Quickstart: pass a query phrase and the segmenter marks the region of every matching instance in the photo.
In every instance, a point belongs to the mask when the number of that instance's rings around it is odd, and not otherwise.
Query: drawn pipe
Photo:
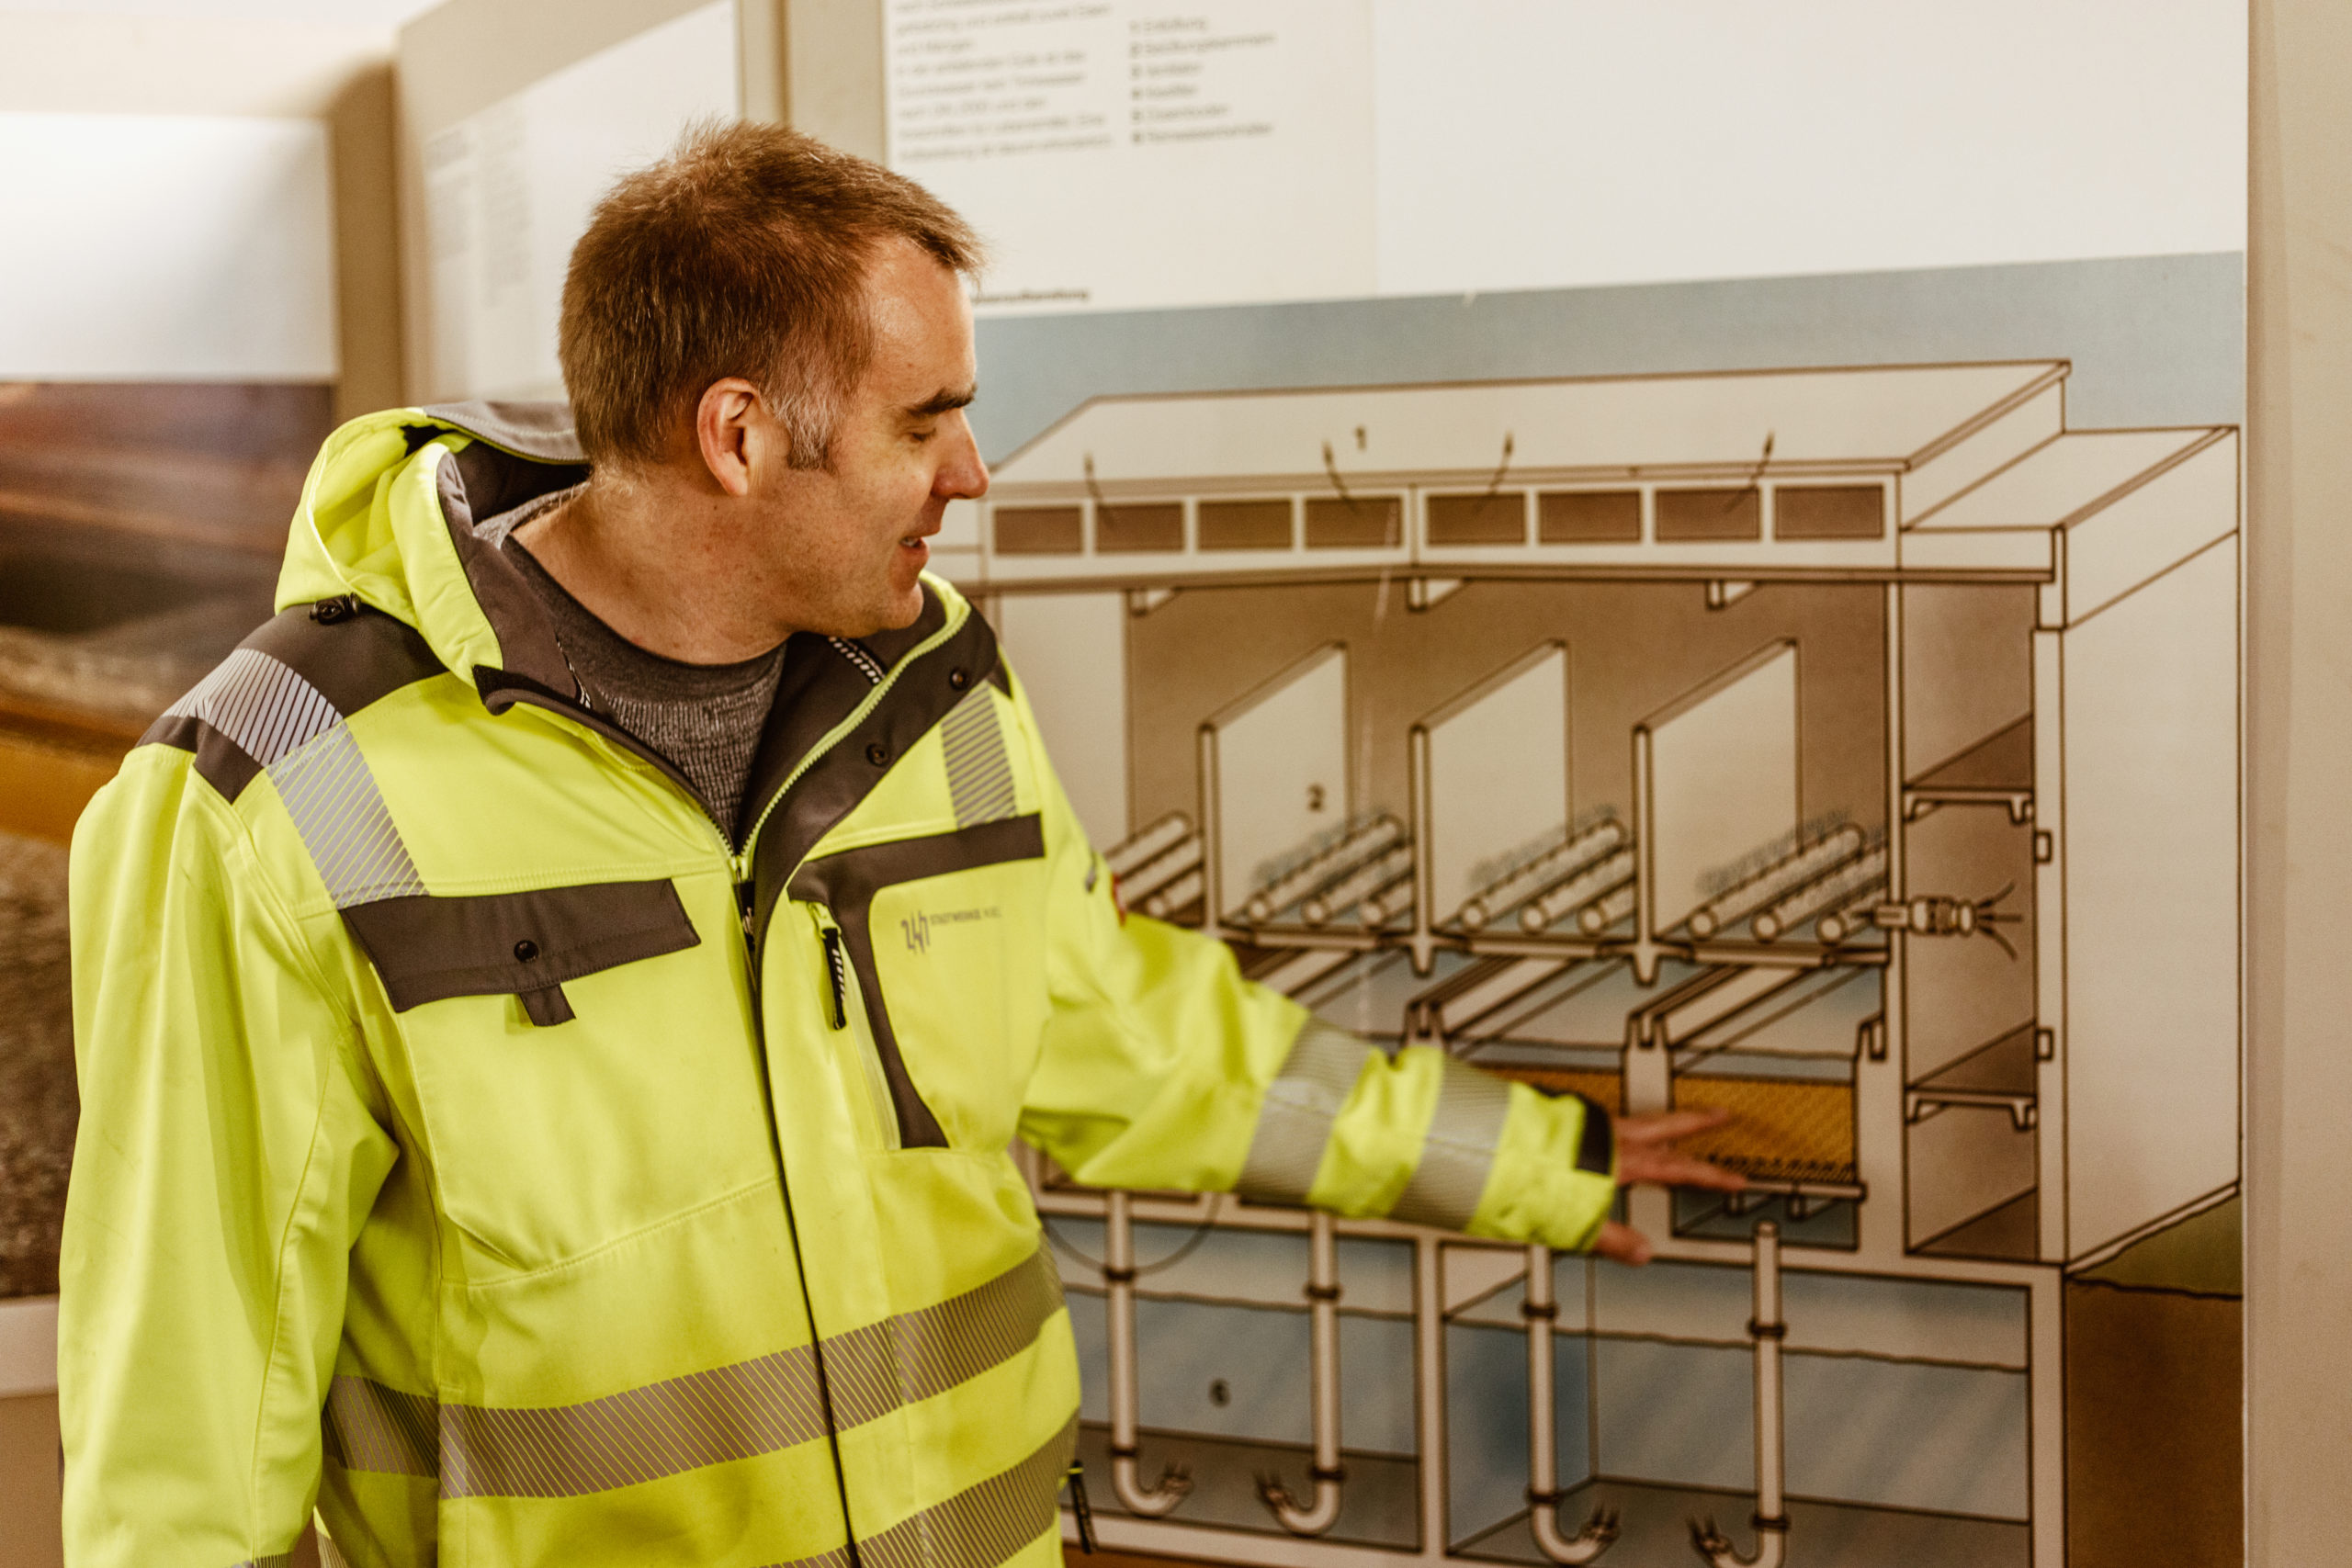
[[[1104,853],[1103,859],[1113,874],[1123,879],[1193,834],[1192,821],[1182,812],[1170,812]]]
[[[1754,1230],[1754,1314],[1747,1327],[1754,1346],[1754,1398],[1757,1482],[1757,1502],[1752,1522],[1758,1537],[1755,1555],[1743,1557],[1710,1520],[1691,1522],[1693,1546],[1713,1568],[1780,1568],[1785,1558],[1790,1526],[1783,1499],[1783,1448],[1781,1347],[1787,1332],[1781,1311],[1778,1225],[1763,1221]]]
[[[1183,839],[1131,872],[1119,874],[1121,897],[1138,902],[1200,867],[1204,855],[1204,842],[1196,834]]]
[[[1301,920],[1309,927],[1319,927],[1349,910],[1366,898],[1403,879],[1409,882],[1414,860],[1412,846],[1404,843],[1385,851],[1329,886],[1304,899],[1299,906]]]
[[[1375,931],[1411,911],[1415,895],[1415,877],[1409,868],[1406,874],[1380,889],[1357,906],[1357,922],[1365,930]]]
[[[1138,1517],[1158,1517],[1170,1513],[1190,1492],[1193,1481],[1180,1466],[1170,1464],[1155,1485],[1144,1487],[1137,1472],[1137,1355],[1135,1311],[1135,1268],[1130,1194],[1115,1189],[1107,1197],[1103,1274],[1107,1292],[1109,1384],[1112,1432],[1110,1445],[1114,1489],[1123,1506]]]
[[[1826,945],[1840,944],[1873,928],[1876,903],[1886,891],[1887,878],[1883,874],[1862,883],[1852,889],[1850,896],[1821,915],[1815,924],[1816,938]]]
[[[1845,863],[1788,894],[1754,915],[1749,928],[1758,942],[1771,942],[1807,920],[1847,906],[1884,886],[1888,855],[1883,847]]]
[[[1338,1304],[1340,1294],[1337,1267],[1335,1222],[1329,1213],[1316,1211],[1309,1223],[1309,1278],[1305,1292],[1310,1303],[1310,1361],[1313,1461],[1308,1472],[1314,1483],[1311,1504],[1301,1505],[1280,1479],[1268,1473],[1259,1478],[1260,1495],[1283,1529],[1295,1536],[1312,1537],[1327,1531],[1338,1519],[1344,1474],[1340,1462],[1340,1400]]]
[[[1542,932],[1562,918],[1634,885],[1636,858],[1634,849],[1624,847],[1528,902],[1520,910],[1520,926],[1530,934]]]
[[[1634,912],[1637,889],[1629,882],[1577,910],[1574,923],[1578,932],[1586,937],[1597,937]]]
[[[1862,829],[1849,823],[1815,840],[1723,893],[1690,916],[1688,923],[1691,935],[1703,941],[1863,852],[1866,841]]]
[[[1465,931],[1476,932],[1527,900],[1569,879],[1625,841],[1624,829],[1611,818],[1553,848],[1491,884],[1466,900],[1454,918]]]
[[[1196,867],[1144,899],[1140,907],[1142,913],[1155,919],[1168,919],[1202,898],[1204,891],[1204,873]]]
[[[1244,906],[1243,914],[1249,922],[1261,924],[1272,919],[1280,911],[1337,882],[1403,840],[1405,829],[1396,818],[1384,816],[1362,826],[1253,894]]]
[[[1562,1534],[1557,1513],[1562,1495],[1557,1478],[1554,1329],[1558,1311],[1554,1293],[1552,1250],[1542,1244],[1527,1247],[1527,1270],[1521,1309],[1527,1341],[1529,1406],[1531,1526],[1538,1549],[1554,1563],[1578,1564],[1594,1562],[1618,1537],[1620,1524],[1614,1512],[1596,1509],[1574,1538]]]

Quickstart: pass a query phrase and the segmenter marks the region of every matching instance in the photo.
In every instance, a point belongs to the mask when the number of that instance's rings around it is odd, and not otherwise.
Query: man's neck
[[[784,639],[785,631],[734,611],[743,587],[697,512],[709,504],[699,497],[673,495],[659,481],[592,481],[578,495],[521,525],[514,536],[564,590],[614,631],[638,647],[683,663],[730,665],[768,652]]]

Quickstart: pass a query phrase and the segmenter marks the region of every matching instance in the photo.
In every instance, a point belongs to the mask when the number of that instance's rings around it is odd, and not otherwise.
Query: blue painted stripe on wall
[[[977,325],[983,395],[969,415],[987,457],[999,462],[1092,395],[2043,357],[2072,359],[2068,417],[2075,428],[2242,423],[2245,404],[2244,255],[2236,252],[2088,261],[1487,294],[981,320]]]

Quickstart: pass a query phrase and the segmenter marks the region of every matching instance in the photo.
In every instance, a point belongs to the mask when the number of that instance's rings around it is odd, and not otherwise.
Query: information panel
[[[704,116],[731,118],[738,113],[737,32],[733,0],[718,0],[542,79],[435,136],[424,149],[433,306],[432,362],[424,380],[430,397],[562,397],[555,333],[565,269],[591,210],[619,174],[662,156],[688,124]]]

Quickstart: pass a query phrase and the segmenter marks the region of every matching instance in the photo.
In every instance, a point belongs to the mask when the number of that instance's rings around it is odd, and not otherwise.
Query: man
[[[205,1568],[281,1561],[317,1504],[337,1556],[355,1564],[986,1564],[1050,1561],[1079,1396],[1069,1318],[1009,1142],[1023,1136],[1086,1183],[1218,1190],[1640,1258],[1643,1243],[1604,1221],[1618,1179],[1733,1180],[1669,1147],[1698,1118],[1627,1121],[1487,1077],[1425,1048],[1388,1058],[1238,976],[1221,944],[1119,911],[1105,867],[1079,831],[988,626],[923,565],[946,502],[987,488],[963,409],[974,396],[969,230],[919,187],[783,130],[707,130],[608,197],[573,255],[560,333],[571,407],[401,410],[346,425],[319,457],[294,525],[275,618],[157,724],[78,829],[73,892],[84,1122],[68,1212],[60,1366],[72,1563]],[[929,942],[880,941],[920,915]]]

